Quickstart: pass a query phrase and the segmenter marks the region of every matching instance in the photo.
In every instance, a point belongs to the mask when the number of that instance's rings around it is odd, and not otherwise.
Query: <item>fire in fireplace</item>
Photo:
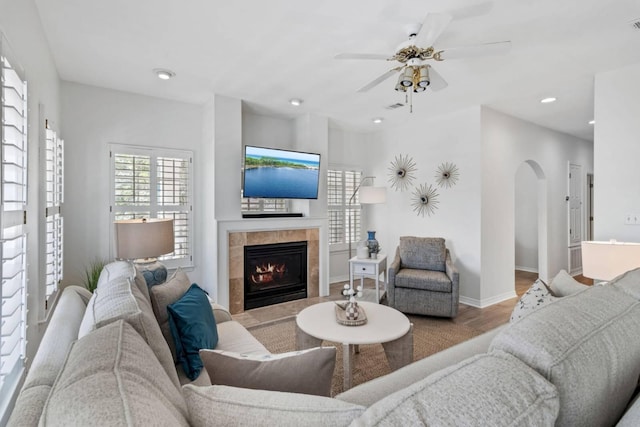
[[[307,297],[307,241],[245,246],[244,253],[244,310],[250,309]]]

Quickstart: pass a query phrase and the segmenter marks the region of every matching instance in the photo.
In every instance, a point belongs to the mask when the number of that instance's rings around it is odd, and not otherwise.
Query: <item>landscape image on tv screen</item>
[[[317,199],[320,164],[320,155],[318,154],[276,149],[246,146],[245,151],[244,181],[243,196],[250,198],[280,198],[303,199]]]

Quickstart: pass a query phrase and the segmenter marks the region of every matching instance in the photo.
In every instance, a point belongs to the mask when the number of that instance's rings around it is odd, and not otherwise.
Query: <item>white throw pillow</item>
[[[558,299],[552,293],[545,283],[541,279],[537,279],[531,287],[524,293],[516,304],[511,316],[510,322],[514,322],[525,317],[527,315],[533,311]]]

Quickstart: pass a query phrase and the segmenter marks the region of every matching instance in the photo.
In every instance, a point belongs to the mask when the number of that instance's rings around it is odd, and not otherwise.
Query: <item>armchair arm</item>
[[[446,274],[452,282],[456,288],[459,284],[459,273],[453,264],[449,250],[447,248],[446,252],[445,267],[445,272]]]
[[[397,247],[394,259],[388,268],[387,298],[389,305],[392,306],[395,302],[395,277],[401,266],[401,261],[399,253],[399,247]]]

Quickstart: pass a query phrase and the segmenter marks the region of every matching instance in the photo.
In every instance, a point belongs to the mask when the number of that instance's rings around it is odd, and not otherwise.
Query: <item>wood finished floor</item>
[[[294,316],[303,309],[309,306],[321,302],[343,299],[340,293],[345,282],[330,284],[330,295],[326,297],[319,297],[293,301],[250,310],[231,316],[245,327],[261,325],[276,322]],[[451,322],[462,324],[481,331],[487,331],[507,322],[518,298],[513,298],[482,309],[466,305],[460,303],[458,316]],[[537,273],[526,272],[517,270],[514,275],[515,290],[518,297],[528,290],[531,285],[538,277]],[[369,294],[373,292],[374,286],[374,279],[365,279],[365,288]],[[582,276],[576,276],[575,279],[583,283],[591,285],[592,281]]]

